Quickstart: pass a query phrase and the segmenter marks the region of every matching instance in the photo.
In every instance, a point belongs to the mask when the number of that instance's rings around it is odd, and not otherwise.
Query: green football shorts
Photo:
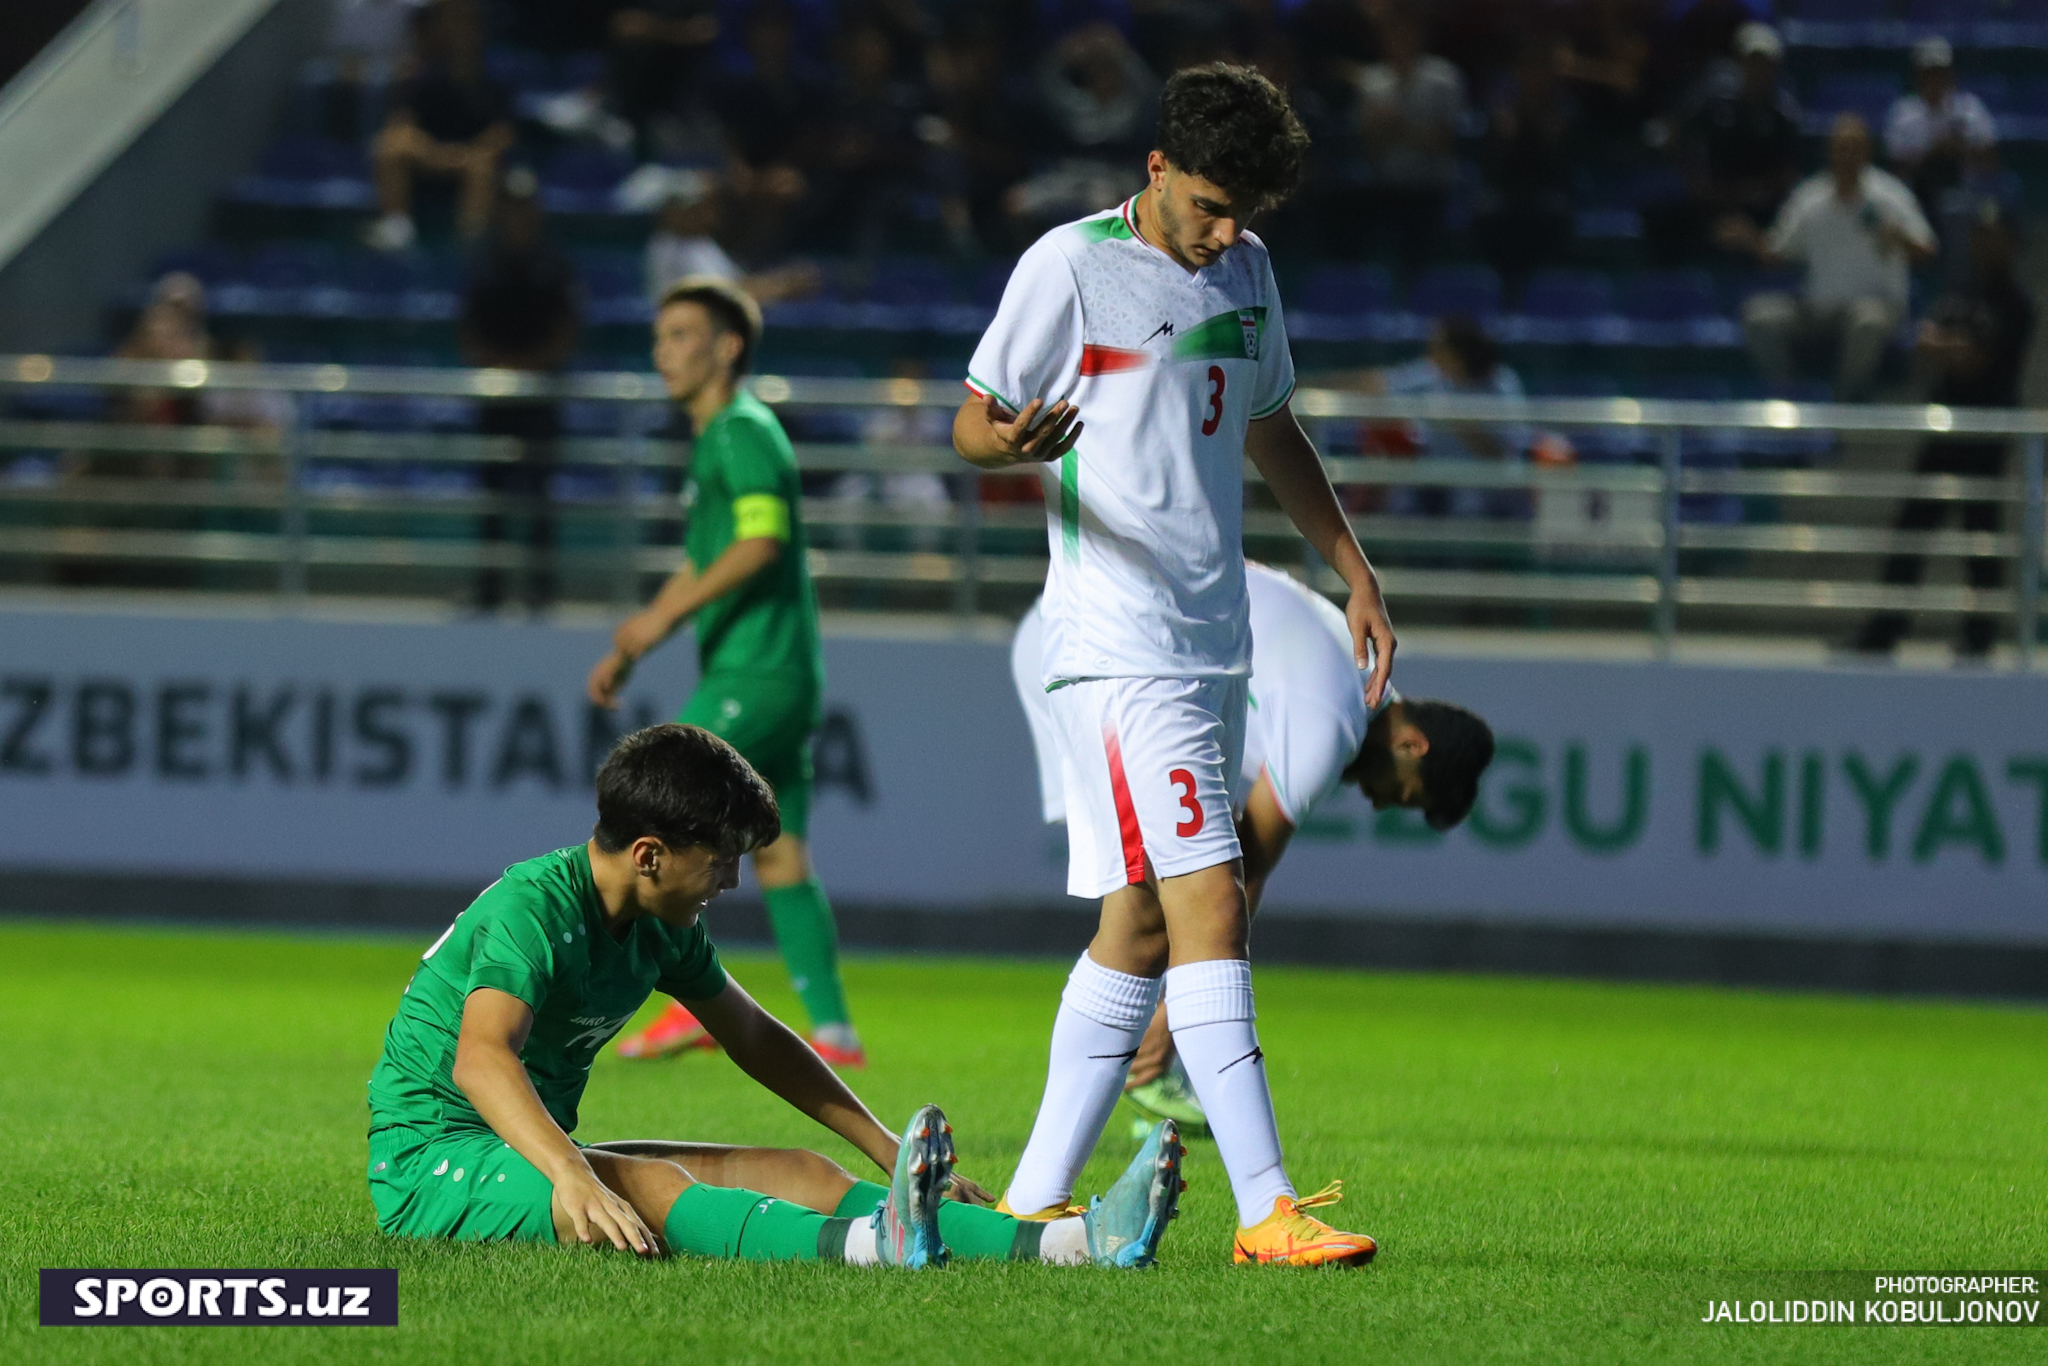
[[[784,832],[807,838],[813,780],[811,739],[821,720],[821,701],[815,682],[809,678],[789,679],[775,675],[712,674],[704,677],[677,719],[709,730],[733,745],[768,783],[776,796]]]
[[[557,1241],[552,1214],[552,1184],[534,1166],[489,1130],[465,1129],[435,1133],[394,1124],[370,1133],[368,1179],[380,1230],[402,1237],[447,1238],[469,1241]]]

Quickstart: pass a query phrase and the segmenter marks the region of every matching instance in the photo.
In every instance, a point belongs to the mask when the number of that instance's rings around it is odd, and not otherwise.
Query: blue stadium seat
[[[1483,319],[1497,315],[1500,311],[1502,288],[1499,274],[1489,267],[1465,265],[1430,268],[1417,278],[1409,293],[1408,306],[1412,312],[1433,318],[1460,313]]]
[[[1393,307],[1393,285],[1388,272],[1379,266],[1327,266],[1316,269],[1308,276],[1292,306],[1306,313],[1357,315],[1390,312]]]
[[[1623,292],[1622,307],[1631,324],[1632,339],[1640,344],[1722,346],[1740,342],[1739,325],[1722,313],[1716,281],[1706,270],[1645,271],[1633,278]]]
[[[284,206],[363,209],[375,204],[365,150],[318,138],[294,136],[277,139],[267,145],[254,172],[231,188],[232,196],[244,201]]]
[[[628,158],[606,148],[586,145],[573,145],[562,149],[549,160],[540,175],[542,203],[552,212],[595,214],[612,212],[612,192],[633,168]]]
[[[867,301],[879,304],[908,307],[939,305],[952,302],[955,294],[954,282],[950,272],[943,263],[932,257],[886,257],[877,262],[866,282],[862,294]]]

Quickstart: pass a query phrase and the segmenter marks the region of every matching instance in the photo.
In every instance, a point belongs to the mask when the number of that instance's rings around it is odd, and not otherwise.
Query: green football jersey
[[[585,847],[574,845],[512,866],[470,905],[424,955],[386,1032],[383,1053],[368,1082],[373,1129],[393,1123],[429,1130],[488,1127],[451,1078],[463,1009],[470,992],[487,986],[516,996],[534,1010],[534,1023],[519,1056],[542,1102],[566,1133],[575,1130],[579,1103],[595,1055],[657,989],[685,1000],[707,1000],[725,988],[726,974],[702,924],[679,930],[647,916],[631,921],[622,942],[607,931]]]
[[[806,560],[807,544],[800,513],[800,484],[793,448],[773,412],[743,388],[697,437],[685,490],[689,511],[685,549],[692,564],[701,572],[735,540],[769,536],[786,542],[780,559],[734,591],[706,605],[694,617],[702,672],[797,675],[823,682],[815,595]]]

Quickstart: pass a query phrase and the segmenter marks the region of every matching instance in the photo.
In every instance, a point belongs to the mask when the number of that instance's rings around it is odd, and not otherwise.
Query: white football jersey
[[[1358,756],[1368,726],[1379,709],[1368,708],[1364,697],[1370,673],[1357,667],[1346,617],[1332,602],[1279,571],[1251,562],[1247,570],[1255,658],[1242,770],[1249,781],[1263,775],[1288,821],[1298,826],[1314,807],[1341,787],[1343,770]],[[1384,692],[1381,709],[1398,697],[1390,685]]]
[[[1044,470],[1051,564],[1044,601],[1046,682],[1099,677],[1190,677],[1243,674],[1252,666],[1242,552],[1243,464],[1247,424],[1283,408],[1294,382],[1281,308],[1265,247],[1249,231],[1212,266],[1192,274],[1137,234],[1132,216],[1136,199],[1110,211],[1052,230],[1024,253],[1007,285],[997,316],[975,350],[966,384],[1016,413],[1033,399],[1074,402],[1085,428],[1073,452]]]
[[[1373,716],[1364,699],[1369,673],[1355,667],[1347,622],[1335,605],[1278,571],[1254,563],[1246,565],[1254,662],[1242,766],[1245,792],[1263,775],[1288,821],[1298,826],[1318,804],[1341,787],[1343,770],[1357,756]],[[1012,651],[1013,677],[1032,732],[1037,755],[1044,820],[1057,824],[1068,817],[1061,758],[1043,679],[1046,632],[1040,605],[1034,605],[1019,624]],[[1381,704],[1397,700],[1390,685]]]

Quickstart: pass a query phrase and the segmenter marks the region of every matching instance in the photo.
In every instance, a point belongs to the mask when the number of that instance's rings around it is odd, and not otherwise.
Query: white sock
[[[1005,1198],[1010,1209],[1026,1215],[1067,1200],[1107,1121],[1158,1000],[1161,982],[1104,968],[1083,953],[1069,977],[1052,1032],[1047,1082],[1032,1132]]]
[[[1214,960],[1171,967],[1164,976],[1169,1025],[1182,1062],[1207,1117],[1238,1206],[1240,1226],[1249,1227],[1270,1216],[1275,1199],[1296,1193],[1286,1174],[1261,1051],[1256,1037],[1250,967],[1245,960]]]
[[[849,1227],[842,1256],[844,1263],[852,1265],[878,1265],[880,1261],[876,1223],[872,1217],[863,1216],[853,1219]]]
[[[849,1051],[857,1050],[860,1046],[858,1036],[853,1027],[847,1023],[818,1025],[813,1029],[812,1040],[824,1042],[834,1047]]]
[[[1087,1243],[1085,1221],[1077,1216],[1048,1222],[1042,1236],[1039,1255],[1042,1262],[1059,1265],[1089,1265],[1093,1261]]]

